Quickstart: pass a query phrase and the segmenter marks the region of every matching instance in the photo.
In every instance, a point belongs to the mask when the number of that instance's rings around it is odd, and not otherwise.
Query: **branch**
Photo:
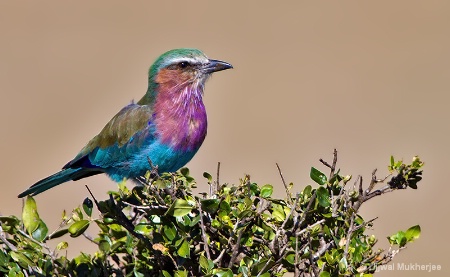
[[[313,224],[308,226],[295,234],[297,236],[299,236],[309,231],[316,226],[321,224],[325,222],[325,219],[322,219],[318,221]]]
[[[202,235],[203,242],[206,255],[209,260],[211,259],[209,247],[207,238],[206,233],[203,217],[203,212],[201,207],[201,203],[199,202],[197,202],[199,206],[200,220],[200,224]]]
[[[221,164],[222,163],[218,162],[217,168],[216,185],[216,192],[215,190],[214,194],[218,192],[219,191],[220,183],[220,168]]]
[[[229,268],[233,268],[232,267],[235,261],[237,256],[239,253],[239,249],[241,240],[243,233],[243,232],[246,228],[247,227],[243,227],[239,232],[237,240],[235,244],[232,249],[232,253],[231,258],[229,264]]]
[[[331,165],[322,159],[319,159],[320,162],[329,168],[330,168],[330,172],[329,179],[331,179],[334,175],[336,167],[337,161],[337,151],[338,150],[334,149],[333,154],[333,160],[332,165]]]
[[[288,199],[289,204],[292,204],[292,198],[289,187],[287,185],[281,170],[279,165],[280,164],[276,163],[277,168],[283,184],[285,188]]]

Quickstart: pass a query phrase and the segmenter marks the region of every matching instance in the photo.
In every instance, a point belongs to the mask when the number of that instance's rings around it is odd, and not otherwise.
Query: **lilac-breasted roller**
[[[209,59],[200,50],[183,48],[171,50],[161,55],[149,69],[149,83],[147,92],[138,102],[127,105],[110,120],[97,136],[90,140],[74,159],[67,163],[61,171],[39,181],[18,196],[36,195],[53,187],[71,180],[77,180],[97,174],[105,173],[113,180],[120,183],[124,178],[133,179],[144,175],[150,168],[149,161],[158,168],[158,172],[174,172],[190,161],[204,141],[207,131],[207,117],[205,107],[202,100],[205,82],[212,73],[232,68],[230,64],[222,61]]]

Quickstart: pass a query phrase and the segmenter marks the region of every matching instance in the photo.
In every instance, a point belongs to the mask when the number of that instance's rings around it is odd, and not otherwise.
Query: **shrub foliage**
[[[35,200],[31,196],[25,200],[22,219],[12,216],[0,216],[0,272],[9,276],[49,276],[54,275],[77,276],[220,276],[281,276],[286,272],[293,272],[295,276],[371,276],[379,265],[389,263],[399,251],[405,248],[406,244],[419,237],[420,229],[418,225],[387,237],[392,247],[386,251],[375,247],[378,239],[369,233],[375,219],[365,220],[359,213],[360,206],[372,198],[392,191],[410,188],[415,189],[421,178],[423,162],[416,156],[410,165],[392,158],[389,167],[391,174],[383,179],[377,179],[375,170],[366,185],[360,175],[352,181],[352,175],[342,175],[336,166],[337,155],[335,150],[333,163],[321,162],[330,172],[325,174],[315,168],[311,168],[310,178],[318,185],[304,187],[300,193],[292,194],[292,184],[286,184],[280,171],[287,195],[285,199],[272,198],[273,185],[257,185],[246,175],[238,185],[218,184],[209,173],[203,173],[210,187],[210,191],[196,196],[192,190],[197,185],[186,167],[175,173],[157,175],[155,169],[139,181],[143,184],[130,189],[120,182],[118,191],[111,192],[106,200],[98,201],[92,195],[70,214],[63,214],[62,223],[58,229],[50,233],[46,225],[39,216]],[[71,260],[63,254],[69,244],[63,240],[64,236],[84,236],[99,246],[94,254],[82,253]],[[86,233],[92,223],[101,229],[94,239]],[[53,250],[45,243],[50,240],[61,240]],[[101,215],[94,219],[92,212],[95,207]]]

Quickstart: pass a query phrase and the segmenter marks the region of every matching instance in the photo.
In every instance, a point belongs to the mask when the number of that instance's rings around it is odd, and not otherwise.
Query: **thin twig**
[[[330,179],[334,176],[335,168],[336,170],[337,158],[337,151],[338,150],[334,149],[333,154],[333,160],[332,165],[331,165],[324,160],[323,159],[319,159],[320,162],[329,168],[330,168],[330,172],[329,179]]]
[[[353,232],[354,232],[364,227],[365,227],[370,224],[377,219],[379,218],[377,217],[376,217],[372,219],[367,221],[362,224],[355,227],[354,226]]]
[[[377,168],[376,170],[375,168],[372,172],[372,176],[371,181],[367,190],[366,189],[366,193],[370,193],[378,181],[376,177]]]
[[[363,178],[362,176],[358,176],[359,178],[359,196],[361,197],[365,197],[366,193],[363,190]]]
[[[67,224],[71,219],[72,218],[68,218],[64,220],[60,223],[60,224],[57,229],[54,230],[51,234],[47,236],[49,240],[50,239],[51,239],[55,233],[56,233],[60,230],[67,225]]]
[[[298,259],[299,255],[298,246],[298,235],[295,235],[295,257],[294,272],[294,276],[297,277],[299,276],[299,263]]]
[[[236,259],[236,258],[239,253],[239,249],[243,233],[246,228],[247,227],[243,227],[239,232],[237,240],[235,244],[232,249],[232,253],[229,264],[229,268],[232,268]]]
[[[288,185],[287,185],[281,170],[279,165],[280,164],[276,163],[277,168],[283,184],[285,188],[288,199],[289,204],[292,204],[292,198]]]
[[[219,255],[213,262],[215,264],[219,264],[217,265],[221,266],[222,259],[226,251],[229,251],[229,248],[233,248],[232,247],[231,241],[233,236],[231,235],[228,237],[227,244],[225,245],[229,246],[223,249]],[[236,232],[237,229],[239,224],[241,223],[241,220],[238,220],[235,224],[233,230],[233,232]]]
[[[318,276],[318,272],[314,261],[314,257],[312,251],[310,251],[309,259],[310,267],[312,270],[314,274],[314,276]],[[312,237],[308,236],[308,244],[310,249],[313,249],[311,242],[311,238]]]
[[[150,158],[151,157],[147,157],[147,159],[151,169],[150,172],[150,176],[154,175],[155,176],[159,177],[158,169],[158,165],[154,165],[154,164]]]
[[[330,168],[332,168],[332,166],[327,162],[321,158],[318,160],[327,167]]]
[[[86,188],[93,199],[95,204],[96,204],[97,207],[100,212],[99,206],[99,203],[96,199],[91,191],[87,185],[85,185]]]
[[[213,193],[215,194],[219,191],[220,183],[220,168],[221,164],[222,163],[218,162],[217,168],[216,183],[217,181],[216,186],[216,191]]]
[[[289,214],[284,221],[281,226],[280,229],[284,229],[285,226],[295,210],[296,210],[296,207],[298,203],[300,195],[300,193],[297,193],[294,204],[291,207],[290,213]]]
[[[313,255],[313,260],[314,262],[318,260],[334,243],[333,241],[328,242],[328,244],[322,237],[320,240],[320,244],[321,246],[317,252]],[[317,266],[316,263],[315,266]]]
[[[261,276],[261,275],[266,269],[266,268],[272,260],[272,257],[270,257],[267,261],[265,265],[263,267],[259,272],[257,276],[257,277]]]
[[[206,233],[206,231],[203,218],[203,214],[200,201],[199,203],[198,201],[198,207],[200,215],[200,222],[201,226],[202,236],[204,247],[206,254],[206,255],[209,260],[211,259],[209,247],[207,238]]]
[[[274,254],[276,252],[275,247],[275,242],[277,242],[280,237],[285,237],[286,233],[284,229],[287,223],[296,209],[296,207],[298,203],[299,197],[299,193],[298,193],[294,203],[291,207],[290,212],[285,219],[279,229],[278,227],[276,233],[272,241],[271,241],[268,246]],[[279,252],[279,256],[284,257],[286,253],[285,252],[285,251],[289,245],[290,244],[284,244],[284,245]]]
[[[99,244],[99,243],[95,241],[92,237],[92,236],[89,235],[85,233],[81,234],[89,241],[97,245]]]
[[[221,261],[225,253],[228,249],[226,248],[224,248],[216,259],[214,260],[213,261],[214,264],[218,264],[218,266]]]
[[[167,210],[168,208],[167,206],[161,205],[151,205],[149,206],[135,205],[131,203],[125,201],[121,202],[131,207],[141,210]]]
[[[299,236],[308,231],[309,231],[316,226],[321,224],[325,222],[325,219],[322,219],[318,221],[311,225],[309,225],[305,228],[296,233],[296,236]]]
[[[351,239],[352,233],[353,235],[354,229],[353,227],[354,223],[355,213],[352,213],[350,220],[350,225],[347,232],[346,240],[346,244],[344,252],[344,256],[347,260],[348,258],[348,251]]]
[[[371,199],[372,198],[376,196],[378,196],[385,193],[390,192],[394,190],[390,185],[386,185],[380,189],[374,191],[367,195],[365,199],[364,198],[364,202]]]
[[[338,203],[342,198],[346,198],[345,190],[346,182],[344,182],[337,197],[333,199],[332,197],[332,202],[333,200],[332,209],[332,216],[333,218],[338,216],[337,210],[338,208],[339,203]],[[346,202],[346,199],[345,200]]]
[[[336,167],[337,161],[337,151],[338,150],[334,149],[333,154],[333,161],[332,166],[330,172],[329,178],[331,179],[334,175]]]
[[[304,210],[302,215],[298,223],[298,227],[301,228],[301,226],[303,223],[306,217],[306,215],[310,210],[312,206],[315,201],[316,197],[316,192],[315,190],[313,195],[312,195],[310,200],[308,204],[306,209]],[[294,227],[296,227],[295,225]]]
[[[29,239],[35,243],[39,245],[43,248],[47,250],[53,263],[56,258],[54,251],[51,250],[46,244],[42,243],[39,241],[35,239],[31,236],[30,236],[22,230],[19,229],[18,232]]]

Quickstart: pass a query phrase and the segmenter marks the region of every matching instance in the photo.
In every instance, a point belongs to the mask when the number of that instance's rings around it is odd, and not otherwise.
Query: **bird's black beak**
[[[203,66],[202,71],[209,74],[215,72],[233,68],[234,67],[230,64],[226,62],[218,60],[209,59],[209,62]]]

